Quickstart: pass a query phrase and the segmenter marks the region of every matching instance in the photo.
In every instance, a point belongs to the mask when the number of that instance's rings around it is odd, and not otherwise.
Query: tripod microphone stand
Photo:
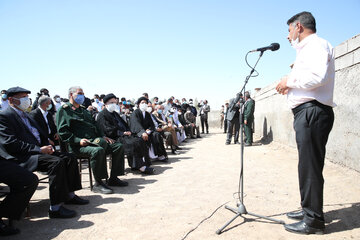
[[[279,220],[265,216],[253,213],[248,212],[244,204],[244,190],[243,192],[244,180],[243,175],[244,171],[243,164],[244,148],[243,127],[244,127],[242,121],[242,111],[240,108],[240,115],[239,120],[241,121],[240,124],[240,139],[241,143],[240,154],[241,159],[240,164],[240,170],[239,189],[239,193],[240,193],[239,197],[240,203],[237,204],[237,208],[233,208],[228,206],[225,206],[225,208],[235,213],[236,215],[229,221],[226,224],[216,231],[216,234],[221,234],[225,228],[229,225],[238,217],[245,215],[245,214],[259,218],[265,219],[277,223],[281,224],[285,224],[285,222],[281,220]],[[250,74],[246,77],[245,82],[242,89],[240,93],[244,92],[243,96],[245,96],[245,88],[248,82],[251,77],[256,77],[251,75],[255,72],[255,68],[263,54],[264,50],[262,50],[256,63],[253,68],[247,62],[247,56],[251,51],[246,54],[246,62],[248,66],[252,68]]]

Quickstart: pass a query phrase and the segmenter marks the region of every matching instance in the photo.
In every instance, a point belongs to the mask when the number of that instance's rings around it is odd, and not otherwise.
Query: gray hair
[[[74,87],[70,87],[68,92],[68,96],[70,99],[71,94],[76,93],[76,91],[79,89],[83,89],[79,86],[72,86]]]
[[[38,105],[41,106],[44,104],[45,104],[49,101],[51,101],[51,98],[49,96],[43,95],[40,97],[39,97],[38,101]]]
[[[297,21],[298,23],[299,21],[302,26],[311,30],[315,33],[316,33],[316,21],[312,14],[309,12],[304,11],[297,14],[290,18],[287,22],[288,25],[293,24],[293,26],[296,25]]]

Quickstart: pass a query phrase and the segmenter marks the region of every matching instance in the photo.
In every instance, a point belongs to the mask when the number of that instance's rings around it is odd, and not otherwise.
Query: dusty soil
[[[71,219],[48,219],[47,212],[49,204],[47,184],[41,183],[31,201],[31,218],[15,223],[21,229],[21,233],[8,239],[80,239],[129,240],[133,239],[152,240],[180,240],[221,205],[227,202],[229,206],[236,207],[236,201],[240,164],[240,145],[225,145],[225,135],[218,129],[211,129],[211,133],[201,139],[191,140],[183,144],[179,155],[170,155],[169,163],[155,163],[157,174],[152,176],[144,176],[127,171],[126,176],[121,177],[129,182],[129,188],[115,188],[115,193],[111,195],[93,194],[89,188],[87,169],[83,169],[83,190],[76,192],[81,196],[90,200],[90,204],[85,206],[68,206],[78,212],[78,217]],[[212,216],[186,237],[190,240],[213,239],[247,239],[360,239],[360,173],[331,163],[327,160],[324,172],[325,183],[324,208],[326,220],[326,234],[321,236],[304,236],[287,232],[282,225],[247,215],[238,218],[219,236],[215,232],[235,215],[235,214],[221,206]],[[299,209],[299,195],[297,177],[297,150],[273,142],[266,145],[259,144],[245,149],[244,162],[244,204],[249,212],[273,217],[289,223],[294,222],[286,218],[285,213]]]

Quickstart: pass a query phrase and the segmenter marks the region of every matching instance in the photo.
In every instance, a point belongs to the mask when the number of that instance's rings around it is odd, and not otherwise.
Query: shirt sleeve
[[[303,50],[304,52],[298,53],[302,56],[295,62],[294,67],[290,74],[288,78],[287,85],[290,88],[296,88],[300,89],[311,90],[327,83],[328,78],[326,77],[327,71],[331,58],[328,49],[318,45],[319,44],[314,44],[314,45]]]

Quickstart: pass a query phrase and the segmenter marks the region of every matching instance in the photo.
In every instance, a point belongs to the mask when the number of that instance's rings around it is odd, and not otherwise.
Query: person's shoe
[[[113,186],[124,187],[128,186],[128,182],[120,180],[120,179],[116,177],[114,178],[109,178],[108,183],[109,186]]]
[[[95,183],[95,184],[92,189],[92,191],[96,193],[107,194],[112,194],[113,192],[114,191],[105,184],[103,183]]]
[[[168,161],[168,157],[163,155],[159,157],[158,156],[158,160],[163,162],[167,162]]]
[[[146,167],[144,171],[139,171],[143,174],[150,175],[155,173],[155,169],[154,168]]]
[[[301,211],[291,212],[287,213],[286,216],[291,219],[298,220],[303,220],[304,216],[304,214],[303,210],[299,210]]]
[[[192,136],[191,139],[196,139],[196,137]]]
[[[287,231],[300,234],[324,234],[324,227],[322,228],[315,228],[308,225],[302,220],[302,221],[296,223],[290,224],[285,224],[284,226]]]
[[[72,218],[76,216],[76,212],[72,210],[66,208],[62,206],[60,206],[59,210],[55,211],[50,210],[48,211],[49,217],[50,218]]]
[[[240,142],[239,141],[235,141],[234,144],[240,144]]]
[[[200,135],[196,137],[198,138],[203,138],[200,136]]]
[[[80,205],[84,205],[89,204],[89,200],[83,199],[76,195],[71,199],[69,199],[69,200],[65,202],[65,204]]]
[[[172,154],[177,155],[180,153],[176,152],[176,149],[173,149],[171,150]]]
[[[225,142],[225,145],[230,145],[230,142]]]
[[[202,134],[204,134],[203,130],[201,133]]]
[[[0,222],[0,236],[7,236],[14,235],[20,233],[20,230],[12,226],[6,225],[1,219]]]
[[[251,146],[253,145],[250,143],[246,143],[244,144],[246,147]]]
[[[182,150],[182,148],[181,148],[177,146],[176,145],[176,150]]]

